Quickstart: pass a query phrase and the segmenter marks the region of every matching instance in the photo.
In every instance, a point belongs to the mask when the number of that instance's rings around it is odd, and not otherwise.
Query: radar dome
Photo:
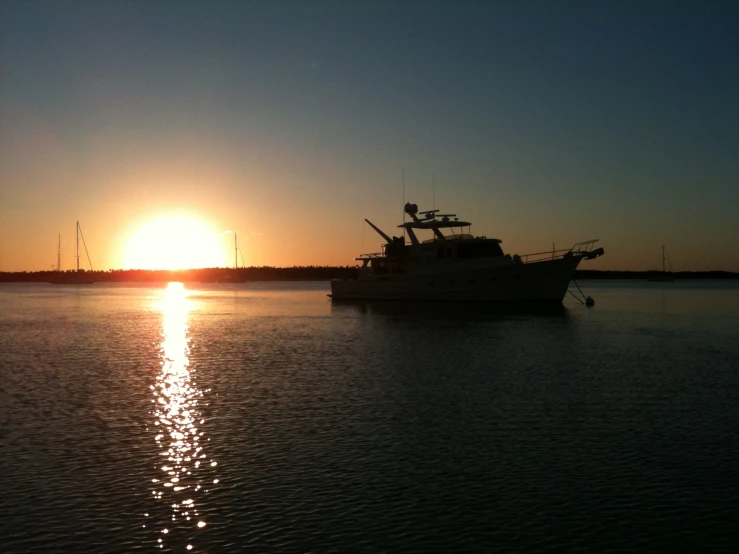
[[[418,212],[418,208],[416,204],[412,204],[409,202],[405,204],[404,209],[406,213],[410,215],[414,215]]]

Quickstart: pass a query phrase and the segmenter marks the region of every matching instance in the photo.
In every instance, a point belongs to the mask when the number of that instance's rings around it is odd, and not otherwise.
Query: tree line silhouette
[[[209,283],[214,282],[229,282],[295,280],[318,281],[340,278],[353,279],[357,274],[357,267],[347,266],[305,266],[287,267],[257,266],[241,268],[210,268],[179,270],[144,270],[140,269],[97,271],[88,270],[83,273],[97,282],[147,282],[176,281]],[[77,273],[72,270],[62,272],[52,270],[48,271],[0,272],[0,282],[46,282],[61,275]]]
[[[301,266],[287,267],[257,266],[240,268],[213,268],[178,270],[132,270],[82,271],[96,282],[163,282],[174,281],[212,283],[232,283],[252,281],[325,281],[333,279],[356,279],[359,269],[355,266]],[[647,279],[656,272],[650,271],[576,270],[574,279]],[[41,271],[0,272],[0,282],[47,282],[61,275],[74,273],[74,270],[62,271]],[[677,279],[739,279],[739,273],[724,271],[705,271],[691,272],[684,271],[671,274]]]

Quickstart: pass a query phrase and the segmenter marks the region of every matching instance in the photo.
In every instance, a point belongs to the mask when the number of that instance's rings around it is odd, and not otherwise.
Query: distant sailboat
[[[245,277],[240,276],[238,271],[239,267],[238,263],[239,257],[239,251],[236,232],[234,235],[234,267],[232,271],[227,273],[225,270],[218,280],[219,283],[242,283],[246,281]],[[242,258],[242,264],[243,262],[243,256]]]
[[[92,285],[94,282],[92,276],[87,275],[86,270],[81,270],[79,260],[79,242],[81,237],[91,271],[93,270],[89,255],[86,246],[79,222],[77,220],[76,225],[76,271],[62,272],[60,268],[60,236],[59,234],[58,252],[57,275],[49,281],[52,284],[75,285]]]
[[[657,282],[671,282],[676,280],[672,273],[672,266],[670,272],[667,272],[665,264],[667,257],[665,253],[665,247],[666,246],[662,245],[662,271],[652,271],[653,275],[648,277],[648,281]]]

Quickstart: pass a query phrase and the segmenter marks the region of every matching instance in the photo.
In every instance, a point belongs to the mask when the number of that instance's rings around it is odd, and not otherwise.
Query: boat
[[[235,261],[233,269],[225,270],[222,272],[218,279],[218,283],[242,283],[247,281],[242,275],[240,275],[238,262],[239,258],[239,251],[236,232],[234,235],[234,257]],[[243,262],[243,256],[242,258],[242,264]]]
[[[457,219],[456,214],[442,214],[437,210],[419,212],[416,204],[406,203],[403,211],[412,219],[397,226],[406,232],[410,243],[406,243],[405,236],[390,237],[367,219],[364,219],[386,242],[378,253],[362,254],[354,260],[361,262],[356,279],[335,279],[331,281],[331,300],[430,300],[562,303],[575,270],[581,261],[593,259],[605,254],[603,248],[596,247],[597,239],[577,243],[568,249],[513,256],[504,253],[499,239],[471,235],[471,223]],[[415,233],[422,231],[432,231],[434,237],[421,241]]]
[[[665,263],[667,259],[665,252],[665,247],[666,246],[662,245],[662,271],[652,270],[649,273],[648,277],[648,281],[657,282],[671,282],[675,281],[675,277],[672,273],[672,267],[670,272],[666,271]],[[671,267],[671,261],[670,264]]]
[[[79,222],[78,220],[76,223],[76,271],[70,271],[62,272],[60,266],[60,237],[59,235],[58,253],[57,274],[49,281],[51,284],[64,285],[90,285],[94,284],[93,277],[87,273],[84,269],[80,269],[79,241],[81,237],[90,268],[90,271],[94,271],[89,256]]]

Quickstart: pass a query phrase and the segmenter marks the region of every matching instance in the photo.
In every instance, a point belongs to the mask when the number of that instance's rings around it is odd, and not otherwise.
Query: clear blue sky
[[[473,222],[473,232],[501,238],[507,252],[534,252],[599,237],[607,254],[587,268],[644,269],[660,265],[660,245],[665,242],[676,270],[739,269],[739,2],[626,2],[240,1],[5,1],[0,4],[0,270],[45,269],[56,261],[56,236],[60,231],[68,266],[75,220],[81,220],[96,267],[121,268],[121,254],[132,233],[147,218],[184,213],[217,229],[234,229],[241,235],[247,264],[350,264],[359,250],[374,251],[381,240],[361,225],[365,216],[392,234],[401,217],[401,170],[406,172],[406,198],[426,208],[432,203],[432,172],[436,179],[436,205]]]

